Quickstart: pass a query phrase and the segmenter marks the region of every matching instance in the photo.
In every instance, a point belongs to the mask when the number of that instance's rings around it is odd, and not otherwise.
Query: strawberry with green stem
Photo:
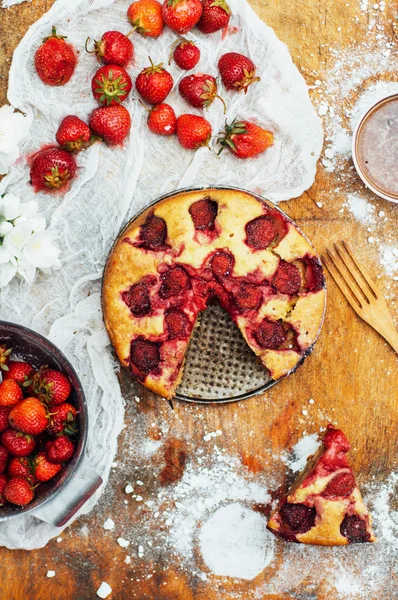
[[[4,371],[4,372],[8,371],[8,367],[9,368],[7,364],[9,360],[11,352],[12,352],[12,348],[7,348],[7,346],[5,345],[0,345],[0,371]]]
[[[226,111],[226,105],[222,97],[218,95],[218,89],[216,79],[209,74],[198,74],[190,75],[181,79],[179,86],[179,90],[182,97],[192,106],[196,108],[209,108],[216,98],[222,102],[224,109],[224,114]]]
[[[56,146],[53,146],[39,151],[31,158],[30,171],[30,181],[34,188],[34,192],[43,191],[52,192],[63,189],[68,189],[70,183],[76,174],[77,168],[76,160],[72,154]]]
[[[250,121],[235,119],[229,126],[226,122],[225,130],[221,132],[217,142],[222,146],[218,154],[221,154],[224,148],[228,148],[236,158],[246,159],[257,156],[262,153],[274,144],[274,134],[270,131],[265,129]]]
[[[101,104],[108,106],[116,105],[121,103],[126,99],[132,88],[132,82],[130,76],[124,68],[116,65],[105,65],[97,71],[92,80],[92,91],[95,99]]]

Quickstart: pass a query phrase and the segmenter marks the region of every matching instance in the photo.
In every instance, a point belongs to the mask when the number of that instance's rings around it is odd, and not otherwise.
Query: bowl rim
[[[7,506],[7,514],[2,515],[0,509],[0,522],[4,521],[31,513],[62,492],[63,487],[71,480],[84,455],[87,441],[88,427],[88,415],[87,402],[82,384],[77,374],[75,369],[67,357],[56,345],[43,335],[30,328],[20,324],[13,322],[6,321],[2,319],[0,322],[0,340],[3,334],[8,335],[7,328],[10,333],[14,332],[25,336],[32,339],[32,343],[43,346],[45,351],[50,354],[54,355],[55,360],[61,364],[63,369],[73,381],[71,382],[75,393],[79,411],[79,435],[74,456],[63,468],[58,479],[54,482],[54,486],[52,489],[52,481],[48,482],[49,486],[42,498],[39,497],[29,504],[24,507],[13,508]]]
[[[393,99],[398,100],[398,93],[390,94],[383,97],[378,100],[362,113],[356,126],[353,133],[352,144],[352,157],[355,168],[360,178],[367,188],[379,197],[395,204],[398,204],[398,194],[389,194],[384,190],[383,190],[373,183],[366,175],[362,169],[358,157],[358,150],[359,140],[362,129],[368,118],[383,105],[393,100]]]
[[[285,217],[300,233],[313,249],[315,254],[321,263],[320,256],[313,244],[303,232],[293,219],[282,210],[279,206],[258,193],[237,186],[219,185],[206,185],[202,186],[193,186],[181,188],[164,194],[152,201],[143,208],[138,210],[135,214],[120,230],[109,251],[104,267],[101,285],[101,309],[104,316],[103,298],[104,280],[106,271],[109,261],[120,238],[133,222],[137,219],[145,212],[159,203],[171,197],[190,192],[205,192],[213,190],[229,190],[241,192],[253,196],[258,200],[264,203],[268,203]],[[294,373],[304,362],[308,356],[312,353],[321,333],[324,323],[327,306],[327,286],[325,281],[324,289],[325,297],[322,318],[315,339],[291,371],[277,380],[271,380],[255,389],[237,396],[219,399],[199,399],[181,394],[177,390],[173,400],[202,405],[219,405],[237,402],[261,395]],[[129,372],[127,368],[119,362],[122,368]]]

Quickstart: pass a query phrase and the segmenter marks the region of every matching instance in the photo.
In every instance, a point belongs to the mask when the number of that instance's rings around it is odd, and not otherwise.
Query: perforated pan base
[[[229,403],[249,398],[262,393],[279,383],[283,378],[276,381],[271,378],[268,372],[247,345],[240,332],[227,313],[217,304],[212,304],[201,314],[194,331],[186,358],[183,377],[175,398],[182,401],[206,404],[215,403]],[[206,190],[211,186],[199,188],[187,188],[176,190],[160,197],[140,211],[126,226],[127,227],[149,208],[168,198],[187,192]],[[230,186],[214,186],[210,189],[235,190],[250,194],[259,200],[270,205],[291,221],[302,235],[307,239],[294,222],[277,206],[257,194],[244,189]],[[313,349],[316,339],[313,345],[309,348],[294,370],[298,368]]]

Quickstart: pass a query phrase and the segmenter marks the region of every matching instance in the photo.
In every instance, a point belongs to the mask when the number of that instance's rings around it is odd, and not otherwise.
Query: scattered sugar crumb
[[[112,592],[112,589],[108,583],[104,582],[102,582],[96,593],[98,597],[102,598],[103,599],[107,598]]]
[[[125,493],[128,494],[132,494],[134,491],[134,487],[129,484],[127,485],[126,485],[125,489]]]
[[[220,430],[215,430],[217,431],[211,432],[209,433],[204,436],[203,435],[203,440],[207,442],[208,441],[222,435],[222,431]]]
[[[106,530],[112,531],[115,527],[115,522],[110,518],[109,518],[104,522],[103,527]]]
[[[348,208],[355,218],[363,224],[373,223],[374,221],[375,206],[365,199],[361,197],[354,194],[349,194],[347,198],[347,202]]]
[[[63,538],[61,537],[57,537],[56,541],[59,543],[63,541]]]
[[[118,539],[117,537],[117,542],[121,548],[127,548],[129,546],[130,542],[127,540],[121,537],[120,537]]]
[[[56,574],[57,573],[53,570],[48,570],[46,574],[47,578],[54,578]]]

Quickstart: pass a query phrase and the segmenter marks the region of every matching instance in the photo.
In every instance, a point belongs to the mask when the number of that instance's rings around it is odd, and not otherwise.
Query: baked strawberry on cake
[[[162,200],[128,225],[117,241],[108,259],[103,282],[103,304],[105,324],[120,361],[148,388],[166,398],[173,397],[182,377],[184,361],[193,329],[200,313],[211,300],[217,300],[232,317],[250,347],[260,359],[275,381],[294,370],[311,350],[320,330],[325,306],[325,285],[322,266],[312,246],[291,221],[273,205],[242,191],[209,189],[180,193]]]
[[[371,518],[367,510],[346,455],[351,446],[343,432],[329,425],[321,446],[317,452],[309,461],[306,468],[297,480],[287,495],[281,501],[277,510],[268,523],[269,530],[283,540],[307,544],[327,546],[339,546],[356,543],[374,542],[375,538],[372,531]]]

